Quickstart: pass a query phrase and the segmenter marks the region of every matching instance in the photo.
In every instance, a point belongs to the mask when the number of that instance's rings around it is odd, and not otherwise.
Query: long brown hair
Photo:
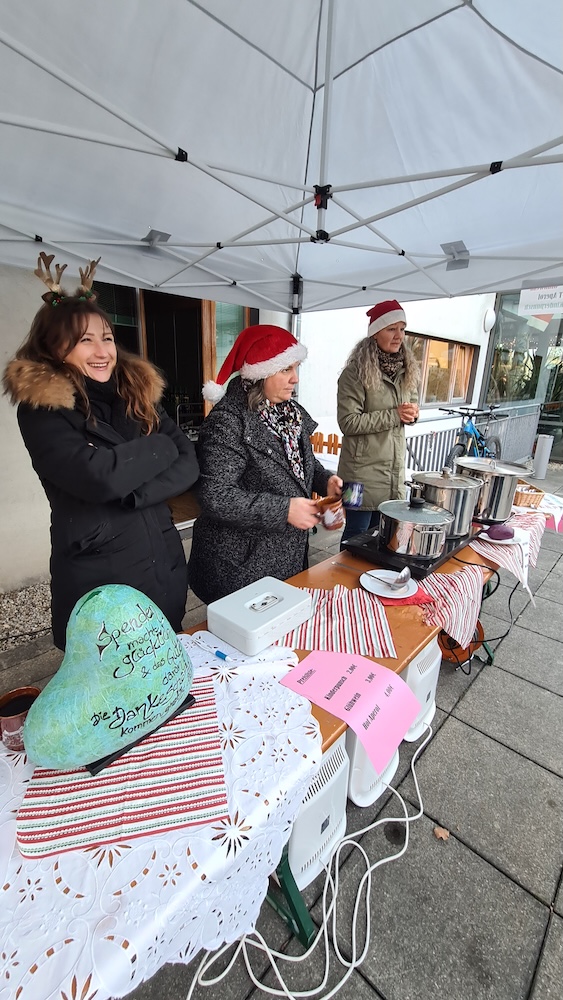
[[[354,368],[360,381],[366,389],[373,389],[377,391],[382,387],[382,376],[378,358],[378,348],[375,336],[369,335],[359,341],[352,350],[345,364]],[[402,356],[405,367],[404,381],[407,391],[412,392],[416,391],[420,378],[419,366],[411,349],[410,349],[404,341],[401,347]]]
[[[90,406],[83,373],[72,364],[65,364],[65,358],[86,332],[90,315],[97,315],[114,336],[114,329],[110,318],[94,299],[80,296],[67,296],[54,305],[47,302],[41,307],[34,318],[27,338],[16,353],[16,358],[46,363],[67,377],[75,387],[80,407],[86,416],[90,417]],[[153,390],[136,361],[136,356],[118,347],[115,371],[118,393],[126,403],[126,415],[138,420],[147,434],[158,428],[159,418],[152,395]]]

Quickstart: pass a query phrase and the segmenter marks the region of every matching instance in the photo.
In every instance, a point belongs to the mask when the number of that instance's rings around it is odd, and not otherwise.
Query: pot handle
[[[409,487],[410,492],[409,495],[409,505],[412,500],[424,500],[423,489],[422,484],[410,481],[405,481],[405,486]]]

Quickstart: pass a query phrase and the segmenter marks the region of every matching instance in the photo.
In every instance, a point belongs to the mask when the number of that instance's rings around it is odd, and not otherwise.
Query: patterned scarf
[[[402,344],[399,352],[390,353],[384,352],[377,344],[377,356],[378,362],[381,372],[394,382],[405,366],[405,361],[404,350]]]
[[[266,399],[258,412],[260,417],[271,431],[281,440],[285,453],[293,473],[300,481],[304,483],[304,476],[303,459],[300,447],[300,440],[302,425],[302,414],[298,406],[292,399],[281,403],[272,403]]]

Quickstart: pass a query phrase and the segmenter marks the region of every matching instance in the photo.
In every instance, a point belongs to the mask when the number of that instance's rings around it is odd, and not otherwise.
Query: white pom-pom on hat
[[[227,380],[235,373],[240,373],[242,377],[254,380],[262,379],[274,374],[307,357],[307,349],[288,331],[278,326],[258,324],[247,328],[239,334],[231,350],[227,356],[215,381],[211,380],[203,385],[203,398],[214,404],[219,401],[225,393]]]
[[[225,394],[226,390],[226,386],[222,386],[213,380],[209,380],[204,383],[202,391],[203,398],[214,404],[218,402]]]

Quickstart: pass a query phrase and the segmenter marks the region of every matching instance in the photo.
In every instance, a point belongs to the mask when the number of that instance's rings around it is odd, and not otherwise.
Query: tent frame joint
[[[328,206],[328,200],[332,198],[332,185],[328,184],[324,185],[314,185],[315,196],[314,203],[316,208],[326,210]]]
[[[177,152],[175,156],[175,160],[181,162],[188,162],[188,155],[187,151],[178,146]]]
[[[503,161],[492,161],[489,169],[491,174],[495,174],[501,171],[503,165]]]
[[[318,229],[315,236],[310,236],[310,242],[315,243],[328,243],[330,240],[330,235],[327,231],[322,229]]]

